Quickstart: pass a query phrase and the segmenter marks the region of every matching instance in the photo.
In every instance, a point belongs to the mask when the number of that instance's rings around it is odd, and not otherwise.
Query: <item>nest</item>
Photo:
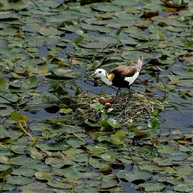
[[[153,117],[165,108],[166,104],[148,94],[137,92],[139,93],[134,93],[129,97],[128,93],[122,93],[119,95],[117,97],[105,94],[101,95],[89,95],[86,93],[82,93],[74,97],[68,106],[73,109],[73,114],[74,118],[81,119],[91,119],[96,121],[96,122],[100,119],[102,114],[106,114],[109,118],[110,117],[117,119],[121,122],[124,122],[130,119],[139,121],[140,120],[148,119]]]

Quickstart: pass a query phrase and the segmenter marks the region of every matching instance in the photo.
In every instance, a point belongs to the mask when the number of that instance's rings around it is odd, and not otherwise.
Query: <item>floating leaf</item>
[[[141,191],[148,192],[186,191],[191,192],[192,159],[192,103],[193,70],[192,65],[192,1],[173,0],[168,2],[172,4],[178,4],[189,3],[185,9],[164,6],[160,1],[148,1],[88,0],[55,0],[41,1],[2,0],[0,6],[1,35],[0,40],[0,73],[0,113],[1,117],[0,132],[0,169],[2,173],[12,166],[14,171],[5,177],[2,192],[12,192],[19,191],[28,193],[37,192],[65,192],[69,191],[94,193],[98,191],[117,192]],[[144,55],[144,64],[142,73],[132,88],[136,91],[128,101],[128,92],[123,89],[116,102],[111,102],[111,108],[107,110],[103,104],[94,104],[101,96],[104,91],[106,99],[114,97],[115,92],[113,87],[101,86],[96,88],[90,76],[92,69],[103,68],[109,72],[115,67],[121,65],[134,65],[139,55]],[[32,142],[19,130],[22,126],[31,135]],[[124,105],[127,100],[128,106]]]
[[[110,125],[114,128],[120,128],[121,126],[121,124],[116,120],[112,118],[109,118],[107,121],[109,124]]]
[[[184,152],[174,151],[169,155],[167,156],[173,160],[178,161],[186,160],[188,157],[187,153]]]
[[[184,47],[185,45],[188,49],[189,48],[193,46],[193,41],[190,41],[184,44]]]
[[[7,175],[9,175],[13,172],[13,168],[11,167],[2,172],[0,172],[0,179],[4,179]]]
[[[62,177],[68,178],[74,182],[74,180],[78,179],[82,176],[78,169],[76,167],[72,166],[70,167],[59,169],[57,169],[55,168],[52,173],[55,175],[60,176],[64,176]]]
[[[27,80],[30,82],[31,86],[37,86],[38,81],[36,76],[30,76]]]
[[[174,191],[181,192],[185,192],[183,191],[188,192],[190,191],[188,190],[192,191],[191,190],[188,185],[184,184],[179,184],[174,187]]]
[[[160,152],[162,154],[171,154],[175,149],[175,147],[174,146],[164,145],[163,146],[159,146],[159,148],[158,152]]]
[[[28,117],[27,117],[23,114],[21,114],[17,112],[12,112],[11,114],[11,118],[15,121],[19,123],[23,122],[27,122],[28,121]]]
[[[133,136],[137,139],[141,139],[149,137],[150,135],[148,131],[144,131],[140,130],[141,131],[134,131],[135,135]]]
[[[60,35],[64,32],[58,30],[54,27],[50,26],[44,26],[46,27],[42,27],[39,29],[39,33],[45,36],[56,35]]]
[[[48,181],[52,179],[52,174],[47,172],[36,172],[35,175],[36,179],[40,180],[44,180]]]
[[[101,181],[101,188],[107,189],[108,188],[116,187],[118,185],[118,181],[115,176],[109,175],[107,175],[103,177]]]
[[[117,171],[116,175],[118,178],[126,180],[130,182],[132,182],[138,180],[146,180],[150,178],[150,176],[151,178],[153,174],[151,172],[147,171],[134,170],[132,171],[123,170],[118,172]]]
[[[37,171],[28,167],[24,166],[22,166],[18,168],[13,171],[13,175],[22,176],[26,177],[30,177],[34,176],[34,175]]]
[[[158,119],[156,118],[151,118],[153,119],[149,120],[148,125],[151,129],[159,129],[160,123]]]
[[[137,187],[142,188],[144,188],[146,192],[153,192],[160,191],[166,187],[167,186],[161,183],[144,183],[142,184],[141,184]]]
[[[103,105],[102,104],[98,102],[99,103],[94,103],[90,105],[90,106],[96,110],[97,111],[102,110],[103,109]]]
[[[7,183],[15,185],[24,185],[29,184],[33,182],[33,180],[30,176],[30,178],[21,176],[13,176],[9,177],[6,181],[6,183]]]
[[[42,153],[41,153],[35,149],[33,149],[29,152],[31,153],[30,156],[35,159],[40,160],[44,157],[43,156]]]
[[[95,146],[91,148],[90,147],[90,152],[91,150],[92,154],[96,155],[101,154],[105,152],[105,149],[103,147]]]
[[[80,44],[84,39],[84,37],[80,35],[81,36],[79,36],[71,41],[71,43],[75,44],[76,45]]]
[[[72,139],[68,139],[67,142],[66,140],[67,144],[71,145],[71,147],[78,147],[76,148],[80,147],[80,146],[85,144],[84,140],[80,140],[79,138],[70,138]]]
[[[120,10],[120,6],[112,4],[104,3],[100,3],[102,4],[96,4],[92,5],[92,9],[99,11],[106,12],[111,12]]]
[[[110,142],[113,144],[118,144],[116,145],[120,144],[123,144],[124,142],[124,138],[126,135],[126,133],[124,131],[120,130],[118,131],[114,134],[110,136]]]
[[[67,114],[73,111],[72,110],[71,108],[62,108],[58,111],[62,114]]]
[[[6,92],[8,90],[9,86],[9,85],[5,78],[1,77],[0,78],[0,92]]]
[[[108,162],[112,162],[111,163],[115,161],[115,155],[114,155],[111,153],[103,153],[101,156],[102,159]]]
[[[167,158],[156,158],[154,159],[155,163],[156,163],[160,166],[168,166],[173,165],[173,163],[171,159]]]
[[[163,91],[167,91],[168,89],[168,91],[173,90],[177,87],[174,85],[168,85],[170,84],[166,85],[165,83],[161,82],[160,82],[158,83],[153,84],[153,88],[154,87],[158,89]]]
[[[169,7],[179,8],[183,8],[187,6],[189,3],[185,3],[185,2],[180,0],[178,1],[173,1],[175,0],[171,1],[165,0],[161,0],[163,3]]]

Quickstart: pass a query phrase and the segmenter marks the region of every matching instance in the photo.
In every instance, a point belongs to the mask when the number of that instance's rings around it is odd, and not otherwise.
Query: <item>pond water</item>
[[[40,192],[77,192],[91,193],[102,192],[172,192],[193,191],[192,175],[193,171],[193,151],[192,147],[193,125],[193,65],[192,19],[193,5],[192,0],[186,0],[190,5],[181,8],[167,7],[164,1],[157,0],[141,1],[123,1],[117,0],[83,4],[84,0],[70,1],[59,0],[15,1],[2,0],[0,4],[1,25],[2,33],[0,39],[1,45],[0,74],[0,110],[1,116],[0,135],[0,172],[5,178],[4,192]],[[109,70],[118,65],[130,65],[135,63],[140,54],[144,55],[145,66],[136,82],[132,86],[132,95],[126,108],[124,99],[114,104],[107,110],[102,103],[97,102],[101,96],[108,98],[116,94],[117,88],[107,86],[100,82],[96,83],[90,75],[99,67]],[[122,89],[123,95],[127,99],[127,89]],[[4,181],[0,179],[0,189]]]
[[[161,122],[160,130],[164,132],[168,131],[169,133],[173,130],[181,130],[185,133],[190,132],[193,127],[193,99],[189,98],[186,100],[181,99],[180,97],[176,98],[172,97],[171,105],[175,101],[174,106],[175,104],[176,109],[169,109],[164,111],[159,114]],[[95,86],[94,81],[85,68],[82,68],[78,66],[72,68],[78,71],[82,74],[79,79],[75,80],[68,84],[67,88],[72,86],[76,84],[80,87],[80,89],[87,92],[91,94],[99,94],[101,91],[110,95],[115,95],[117,88],[115,87],[111,87],[104,85]],[[36,109],[33,113],[25,112],[25,113],[31,120],[35,120],[42,119],[47,119],[59,116],[59,113],[51,114],[40,108],[41,109]],[[161,101],[163,97],[170,98],[169,96],[173,94],[173,91],[167,93],[158,91],[154,93],[156,97],[160,98]],[[46,45],[39,48],[39,57],[43,57],[47,56],[48,52]],[[46,91],[51,84],[46,80],[45,84],[41,84],[38,88],[39,90]],[[133,93],[135,90],[144,92],[146,87],[142,86],[134,85],[132,87]],[[139,78],[141,81],[151,79],[150,75],[143,72]],[[178,62],[177,65],[172,66],[172,69],[179,70],[183,71],[182,66],[183,64]],[[69,46],[60,52],[65,53],[73,47],[68,44]],[[67,38],[72,39],[76,37],[76,34],[73,33],[66,37]],[[166,73],[171,74],[171,70],[169,68]],[[122,89],[123,92],[127,92],[127,89]],[[151,87],[151,83],[147,86]],[[61,54],[62,58],[65,56]],[[70,89],[67,91],[72,92]]]

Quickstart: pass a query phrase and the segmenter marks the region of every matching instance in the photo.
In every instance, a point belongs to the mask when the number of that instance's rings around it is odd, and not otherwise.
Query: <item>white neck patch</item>
[[[112,81],[110,81],[106,78],[108,77],[103,77],[105,76],[101,77],[101,79],[105,84],[110,86],[111,84],[112,86]]]

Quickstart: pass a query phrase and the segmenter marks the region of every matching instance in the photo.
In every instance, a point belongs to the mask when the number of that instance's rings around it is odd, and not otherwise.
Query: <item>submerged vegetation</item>
[[[193,192],[193,145],[192,141],[193,115],[192,103],[193,91],[193,24],[192,19],[193,5],[192,1],[140,0],[125,1],[119,0],[71,0],[45,0],[1,0],[0,5],[1,34],[0,41],[0,122],[0,192],[21,192],[25,193],[38,192],[75,192],[79,193],[112,192]],[[144,56],[145,63],[142,72],[132,88],[132,95],[128,99],[128,92],[123,89],[119,96],[115,98],[115,89],[94,80],[90,76],[97,68],[102,67],[108,71],[119,65],[133,65],[140,54]]]

